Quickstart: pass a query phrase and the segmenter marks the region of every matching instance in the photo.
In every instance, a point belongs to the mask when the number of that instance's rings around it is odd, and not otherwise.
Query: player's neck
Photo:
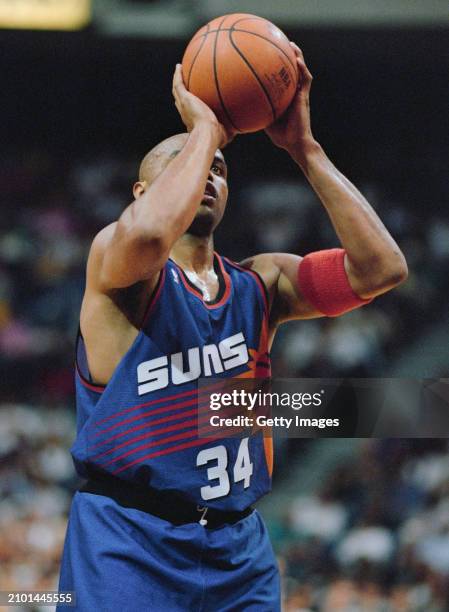
[[[205,270],[213,269],[214,257],[214,244],[212,235],[205,237],[199,237],[188,234],[184,234],[175,244],[172,249],[170,255],[173,260],[183,269],[190,270],[200,273]]]

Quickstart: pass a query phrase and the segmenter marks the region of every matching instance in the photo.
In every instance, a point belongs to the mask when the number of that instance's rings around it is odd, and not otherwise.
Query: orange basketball
[[[209,22],[195,34],[186,48],[182,62],[183,77],[187,89],[200,98],[210,106],[221,122],[243,133],[261,130],[273,123],[286,109],[294,96],[298,80],[298,72],[295,53],[284,33],[268,20],[254,15],[237,13],[219,17]]]

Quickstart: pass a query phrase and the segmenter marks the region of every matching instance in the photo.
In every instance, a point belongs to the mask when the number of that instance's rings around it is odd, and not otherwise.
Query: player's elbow
[[[390,280],[393,286],[397,286],[401,284],[407,280],[408,276],[408,266],[405,258],[401,251],[398,254],[398,259],[395,263],[390,273]]]
[[[387,258],[385,265],[385,280],[388,286],[395,287],[404,282],[408,277],[408,268],[406,260],[402,252],[399,248],[395,248]]]
[[[386,292],[396,287],[405,282],[408,277],[408,267],[404,256],[400,250],[385,258],[380,258],[371,265],[365,276],[363,284],[363,291],[359,293],[361,298],[368,299]]]

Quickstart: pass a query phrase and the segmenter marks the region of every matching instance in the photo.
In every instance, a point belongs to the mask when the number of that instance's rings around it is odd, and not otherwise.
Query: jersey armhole
[[[259,273],[254,270],[246,268],[237,263],[232,261],[227,258],[224,258],[229,264],[239,270],[247,273],[253,276],[254,280],[255,280],[263,299],[265,313],[268,320],[269,316],[269,294],[265,283]]]
[[[76,371],[82,384],[90,390],[102,394],[107,385],[102,385],[94,382],[90,373],[84,339],[82,335],[80,327],[78,327],[75,352],[75,365]],[[157,282],[151,294],[148,302],[140,329],[142,329],[147,320],[149,315],[158,299],[165,279],[165,266],[161,271]]]
[[[79,326],[77,335],[75,353],[75,368],[81,383],[90,390],[101,394],[107,386],[95,383],[94,384],[89,370],[84,339],[82,335],[80,327]]]
[[[166,263],[160,272],[159,271],[159,276],[156,284],[150,295],[140,327],[140,331],[142,329],[148,320],[150,315],[160,296],[163,287],[165,282],[166,274],[166,268],[167,264]]]
[[[249,270],[249,272],[253,274],[258,282],[258,284],[264,300],[265,309],[267,317],[269,316],[269,296],[267,287],[260,274],[254,270]]]

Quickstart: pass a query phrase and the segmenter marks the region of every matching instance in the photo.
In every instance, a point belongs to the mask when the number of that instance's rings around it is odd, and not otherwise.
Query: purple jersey
[[[215,254],[214,264],[219,280],[219,290],[216,300],[207,303],[179,266],[169,259],[161,272],[157,286],[152,295],[143,324],[132,345],[122,359],[106,387],[100,387],[90,383],[83,340],[79,338],[77,354],[76,392],[77,396],[77,438],[72,448],[72,454],[78,473],[86,477],[94,471],[103,471],[144,486],[181,493],[191,502],[224,510],[242,510],[270,490],[272,463],[271,439],[266,438],[259,432],[246,438],[211,439],[198,437],[198,379],[206,377],[232,377],[249,378],[269,376],[267,297],[265,288],[257,274]]]

